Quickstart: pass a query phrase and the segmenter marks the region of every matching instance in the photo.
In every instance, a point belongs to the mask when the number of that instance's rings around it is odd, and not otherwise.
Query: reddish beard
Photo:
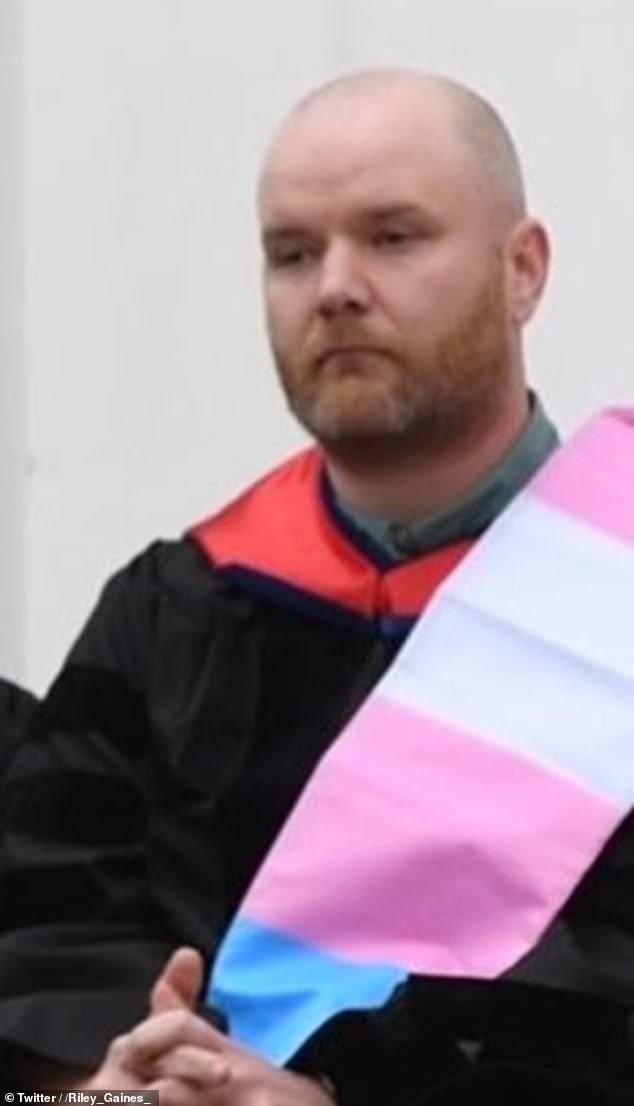
[[[496,269],[469,308],[451,329],[427,348],[394,347],[376,338],[364,327],[342,326],[340,322],[293,360],[273,344],[277,370],[291,410],[311,435],[335,451],[384,448],[394,450],[415,444],[435,448],[449,445],[468,436],[493,417],[506,392],[511,372],[511,356],[500,268]],[[349,352],[324,358],[323,350],[353,346],[376,352]]]

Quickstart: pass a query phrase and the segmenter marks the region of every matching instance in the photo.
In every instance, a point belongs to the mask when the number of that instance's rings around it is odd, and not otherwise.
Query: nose
[[[370,301],[370,290],[362,259],[352,243],[338,241],[330,245],[322,256],[319,278],[318,295],[318,306],[321,314],[328,317],[347,312],[362,313],[368,309]]]

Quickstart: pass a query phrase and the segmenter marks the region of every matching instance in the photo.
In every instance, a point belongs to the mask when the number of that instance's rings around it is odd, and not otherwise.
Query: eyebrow
[[[438,224],[438,217],[428,210],[413,204],[388,204],[367,208],[354,217],[356,222],[379,223],[395,219],[413,219],[433,224]],[[312,232],[309,227],[298,224],[285,224],[264,226],[261,236],[262,242],[266,245],[293,238],[310,236]]]
[[[427,211],[419,206],[412,204],[395,204],[391,205],[383,205],[367,209],[363,216],[373,221],[381,221],[392,218],[406,217],[425,218],[431,218],[431,213]]]
[[[442,228],[442,220],[439,215],[428,208],[415,204],[387,204],[369,208],[361,217],[371,224],[382,224],[392,220],[396,221],[401,220],[409,221],[432,231]]]
[[[295,226],[290,224],[277,227],[273,226],[269,227],[264,227],[261,234],[261,239],[264,244],[272,244],[287,239],[306,236],[311,233],[304,227],[297,225]]]

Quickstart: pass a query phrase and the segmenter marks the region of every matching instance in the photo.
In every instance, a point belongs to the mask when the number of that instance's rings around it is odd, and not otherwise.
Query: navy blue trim
[[[374,616],[369,618],[361,614],[350,611],[329,600],[324,599],[288,583],[246,567],[233,565],[216,567],[215,572],[244,590],[278,606],[298,613],[305,617],[360,634],[391,638],[404,636],[412,628],[415,618],[387,616]]]
[[[408,616],[386,615],[379,618],[381,636],[393,638],[405,638],[410,632],[417,620],[417,616]]]
[[[402,562],[392,556],[358,527],[354,523],[338,506],[333,489],[324,466],[321,470],[319,477],[319,493],[323,506],[336,528],[342,533],[352,546],[368,560],[372,565],[383,573],[401,566]]]

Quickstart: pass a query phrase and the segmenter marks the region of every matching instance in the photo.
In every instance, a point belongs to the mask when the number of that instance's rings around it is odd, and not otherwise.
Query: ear
[[[544,227],[534,219],[526,218],[516,225],[511,233],[508,246],[508,298],[511,320],[519,327],[525,324],[532,316],[540,300],[548,275],[550,255],[550,246],[548,236]]]

